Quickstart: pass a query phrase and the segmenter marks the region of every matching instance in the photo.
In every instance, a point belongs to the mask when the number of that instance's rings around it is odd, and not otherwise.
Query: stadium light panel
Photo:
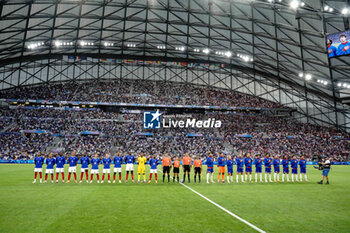
[[[209,54],[210,50],[209,52],[209,48],[208,50],[207,48],[203,50],[203,53],[208,54]]]
[[[232,53],[229,51],[225,53],[225,56],[229,58],[232,56]]]
[[[344,15],[348,14],[349,13],[349,9],[347,8],[343,8],[345,9],[342,9],[341,13]]]
[[[299,77],[302,78],[304,76],[303,73],[299,73]]]
[[[305,80],[311,80],[312,79],[312,75],[310,74],[306,74],[305,76]]]
[[[300,2],[297,0],[292,0],[290,3],[290,7],[294,9],[297,9],[299,6]]]

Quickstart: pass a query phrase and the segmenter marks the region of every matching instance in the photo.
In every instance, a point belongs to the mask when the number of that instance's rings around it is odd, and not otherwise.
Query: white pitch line
[[[180,182],[179,184],[182,185],[193,192],[209,202],[227,213],[235,218],[249,226],[257,231],[261,233],[266,233],[265,231],[261,229],[247,221],[235,214],[218,204],[201,194],[188,186]],[[162,171],[158,169],[161,173],[163,173]]]

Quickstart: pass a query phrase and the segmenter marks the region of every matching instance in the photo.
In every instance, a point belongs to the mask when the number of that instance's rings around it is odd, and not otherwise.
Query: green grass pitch
[[[178,183],[154,183],[148,184],[140,183],[92,184],[59,183],[55,184],[32,184],[34,165],[9,165],[1,164],[0,169],[0,232],[257,232]],[[310,183],[284,183],[206,184],[203,179],[201,184],[189,184],[190,187],[213,201],[263,230],[269,232],[350,232],[350,166],[333,166],[330,175],[330,185],[319,185],[315,183],[320,180],[320,172],[309,166],[307,172]],[[125,179],[124,167],[122,179]],[[205,176],[206,166],[202,175]],[[160,180],[162,173],[158,173]],[[80,179],[80,168],[78,174]]]

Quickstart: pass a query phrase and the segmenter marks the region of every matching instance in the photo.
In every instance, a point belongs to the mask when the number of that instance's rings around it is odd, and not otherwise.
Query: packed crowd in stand
[[[261,113],[228,113],[208,112],[204,114],[189,114],[194,118],[201,119],[214,118],[222,121],[222,127],[217,129],[165,128],[155,130],[143,129],[142,121],[143,117],[142,113],[121,113],[105,112],[99,109],[74,109],[66,110],[55,108],[22,108],[0,109],[0,158],[23,158],[32,159],[36,152],[56,149],[67,154],[74,151],[79,154],[86,154],[91,157],[96,152],[102,154],[119,150],[125,152],[138,154],[143,152],[149,155],[156,154],[160,156],[166,152],[174,156],[182,156],[185,152],[193,155],[205,156],[208,152],[218,154],[224,151],[231,154],[245,153],[249,152],[254,156],[260,154],[266,154],[282,156],[304,156],[308,160],[319,155],[329,155],[335,161],[348,161],[349,157],[350,145],[345,138],[350,138],[348,134],[330,128],[297,122],[285,117],[268,115]],[[128,96],[125,100],[119,96],[139,94],[141,99],[146,96],[151,103],[172,104],[192,104],[265,107],[278,107],[279,105],[271,102],[231,92],[179,84],[157,82],[147,85],[141,81],[124,80],[113,83],[108,82],[97,85],[93,83],[75,84],[58,84],[43,88],[43,86],[12,90],[1,91],[1,97],[56,100],[111,101],[131,101]],[[184,102],[173,102],[176,96],[186,97]],[[152,132],[151,136],[138,135],[138,133]],[[41,130],[41,133],[28,132],[28,130]],[[94,131],[95,135],[81,133]],[[199,134],[190,138],[188,134]],[[151,102],[152,99],[160,102]],[[158,96],[154,98],[149,96]],[[163,99],[159,101],[158,97]]]
[[[198,86],[189,84],[183,84],[172,82],[141,80],[116,80],[116,81],[74,83],[58,84],[51,84],[46,86],[28,87],[17,88],[8,90],[4,90],[0,92],[0,98],[11,99],[29,99],[46,100],[69,101],[113,102],[126,103],[150,104],[193,105],[229,106],[240,107],[276,108],[283,107],[279,104],[259,98],[231,91]]]

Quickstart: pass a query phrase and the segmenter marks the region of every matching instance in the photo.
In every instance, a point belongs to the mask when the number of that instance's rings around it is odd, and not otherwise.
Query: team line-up
[[[239,174],[241,177],[241,182],[248,182],[248,174],[249,176],[249,182],[252,182],[252,177],[253,163],[255,167],[255,182],[258,182],[258,174],[261,182],[263,182],[262,169],[263,164],[265,168],[265,182],[280,182],[280,166],[283,166],[282,183],[285,180],[290,183],[289,174],[290,165],[292,169],[291,181],[294,182],[294,177],[297,182],[302,181],[302,174],[304,175],[305,181],[307,181],[306,168],[306,161],[302,156],[298,161],[295,156],[290,161],[286,156],[282,160],[277,156],[273,158],[268,155],[264,157],[257,156],[253,159],[248,152],[245,157],[238,155],[235,160],[237,167],[236,182],[239,183]],[[134,182],[134,176],[133,172],[136,159],[138,166],[138,182],[140,182],[141,175],[146,184],[146,180],[145,167],[147,160],[142,152],[137,159],[132,155],[127,155],[124,157],[118,152],[112,159],[108,153],[101,161],[97,153],[92,159],[86,156],[80,157],[81,171],[80,183],[82,183],[85,172],[87,184],[89,180],[88,170],[91,163],[90,178],[90,183],[92,183],[94,173],[97,177],[97,183],[100,183],[99,174],[99,165],[103,163],[103,173],[101,183],[104,183],[105,174],[108,174],[108,183],[110,183],[111,164],[114,163],[114,170],[113,183],[115,183],[117,172],[119,176],[119,183],[121,183],[122,175],[122,164],[126,162],[126,177],[125,182],[127,183],[130,171],[132,182]],[[65,182],[64,173],[64,164],[69,163],[67,184],[70,182],[71,174],[74,174],[75,183],[77,183],[76,167],[79,160],[74,151],[66,161],[65,157],[58,155],[54,158],[51,152],[46,159],[38,153],[34,160],[35,166],[33,183],[36,183],[37,176],[38,172],[40,176],[40,183],[42,183],[42,172],[43,164],[46,164],[45,184],[47,182],[48,174],[51,174],[51,181],[54,182],[54,167],[56,164],[56,184],[58,181],[60,172],[63,184]],[[203,161],[197,156],[193,162],[190,156],[187,154],[182,158],[183,178],[181,182],[185,182],[187,174],[188,182],[190,182],[190,172],[193,165],[194,168],[194,181],[201,182],[201,177]],[[233,169],[234,161],[232,156],[225,156],[221,154],[216,158],[218,170],[217,182],[219,183],[221,178],[222,183],[225,183],[225,175],[227,166],[227,183],[233,182]],[[163,183],[166,175],[170,183],[170,171],[173,166],[173,182],[180,182],[179,176],[181,163],[179,156],[172,160],[166,153],[161,162],[163,174]],[[214,170],[214,157],[210,153],[204,162],[207,167],[207,183],[214,182],[213,176]],[[155,182],[158,183],[157,170],[160,162],[154,155],[148,160],[150,166],[149,183],[152,181],[152,174],[155,174]],[[273,181],[271,175],[272,165],[274,168],[274,179]],[[298,165],[300,168],[300,176],[298,180]]]

